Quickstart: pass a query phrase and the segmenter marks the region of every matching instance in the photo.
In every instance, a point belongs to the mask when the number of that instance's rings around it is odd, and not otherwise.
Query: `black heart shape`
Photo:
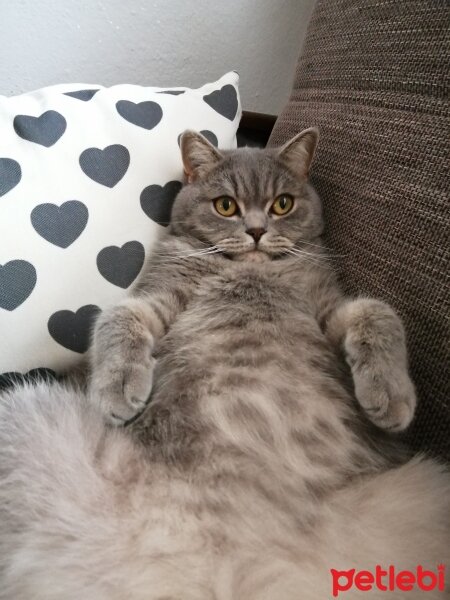
[[[132,241],[125,243],[122,247],[112,246],[106,247],[100,251],[97,257],[97,266],[99,271],[104,278],[111,283],[124,289],[128,288],[138,275],[142,268],[145,257],[145,251],[143,245],[137,241]]]
[[[63,94],[85,102],[89,101],[99,90],[100,89],[88,89],[84,90],[80,90],[71,92],[69,92]]]
[[[110,188],[114,187],[124,176],[130,164],[130,155],[128,149],[122,145],[116,144],[108,146],[102,150],[98,148],[89,148],[83,151],[79,158],[79,163],[84,173],[93,180],[100,184]]]
[[[17,115],[14,119],[13,125],[16,132],[23,139],[42,145],[46,147],[50,147],[58,141],[65,131],[67,126],[65,118],[59,113],[50,109],[38,117],[26,115]]]
[[[9,311],[13,311],[25,301],[29,297],[35,286],[37,281],[36,270],[32,264],[23,260],[14,260],[0,266],[0,307]]]
[[[208,130],[203,130],[199,132],[201,133],[210,143],[216,147],[218,147],[218,141],[217,137],[212,131]],[[180,145],[180,141],[183,134],[179,134],[177,139],[178,145],[179,147]]]
[[[33,369],[23,374],[18,372],[9,372],[0,374],[0,390],[25,383],[33,384],[42,381],[50,382],[57,379],[56,374],[53,370],[43,367]]]
[[[126,100],[121,100],[116,103],[116,108],[118,112],[124,119],[133,124],[148,130],[153,129],[161,120],[163,115],[163,111],[158,103],[151,101],[146,101],[138,103],[134,103]]]
[[[21,178],[22,174],[20,164],[16,161],[12,159],[8,158],[0,158],[0,196],[4,195],[14,188],[19,182]]]
[[[38,205],[33,209],[31,216],[31,221],[34,228],[38,234],[51,243],[62,248],[67,248],[81,235],[87,224],[89,215],[87,207],[81,202],[76,200],[64,202],[59,208],[56,204],[46,203]]]
[[[237,113],[238,107],[238,101],[236,89],[233,85],[227,84],[219,90],[217,90],[207,95],[203,96],[203,100],[212,108],[220,114],[232,121],[233,121]]]
[[[78,309],[75,313],[69,310],[63,310],[55,312],[49,319],[48,324],[48,330],[52,338],[59,344],[68,349],[81,354],[88,350],[90,339],[90,334],[94,323],[97,316],[100,311],[99,307],[95,305],[85,305]]]
[[[218,139],[217,137],[212,131],[208,130],[203,130],[199,132],[210,142],[210,143],[216,147],[218,147]]]
[[[0,375],[0,390],[6,389],[15,385],[18,385],[24,381],[22,373],[17,372],[7,372]]]
[[[173,203],[182,186],[181,182],[175,180],[167,182],[163,187],[159,185],[152,185],[145,187],[140,196],[140,203],[143,210],[147,216],[160,225],[167,226],[170,221],[170,216]]]

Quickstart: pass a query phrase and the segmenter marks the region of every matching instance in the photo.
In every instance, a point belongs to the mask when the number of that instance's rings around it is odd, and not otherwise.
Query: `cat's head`
[[[219,151],[200,134],[188,130],[182,135],[180,143],[187,183],[179,194],[172,209],[171,232],[175,235],[182,235],[200,241],[205,248],[210,247],[230,258],[241,260],[255,260],[279,257],[288,254],[297,244],[314,238],[321,234],[323,225],[319,199],[307,182],[309,170],[318,140],[318,130],[311,128],[300,133],[280,149],[258,149],[244,148],[231,151]]]

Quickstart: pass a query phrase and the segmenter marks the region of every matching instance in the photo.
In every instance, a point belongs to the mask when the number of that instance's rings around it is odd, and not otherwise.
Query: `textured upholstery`
[[[326,242],[337,255],[344,289],[351,294],[365,294],[386,300],[399,311],[407,328],[411,368],[420,399],[417,416],[407,436],[414,447],[450,458],[450,214],[449,190],[450,120],[449,99],[450,53],[450,3],[446,0],[319,0],[309,27],[306,43],[300,58],[290,101],[276,123],[268,145],[278,145],[305,127],[317,124],[321,131],[321,140],[313,169],[312,180],[324,202],[327,221]]]

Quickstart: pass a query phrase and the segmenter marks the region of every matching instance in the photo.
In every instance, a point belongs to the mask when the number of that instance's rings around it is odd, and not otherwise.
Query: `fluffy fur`
[[[92,372],[88,391],[69,386],[44,384],[12,390],[0,398],[0,600],[26,600],[313,600],[331,597],[330,569],[374,569],[377,564],[412,570],[419,564],[433,569],[450,559],[450,478],[443,467],[426,458],[402,459],[391,434],[406,428],[414,415],[415,395],[408,373],[404,331],[398,316],[384,303],[369,299],[344,299],[319,238],[323,227],[319,200],[305,180],[318,138],[314,129],[305,131],[279,151],[240,150],[223,155],[198,134],[186,133],[181,142],[188,182],[175,202],[172,223],[131,298],[101,315],[95,328],[91,357]],[[235,200],[240,210],[230,218],[216,213],[213,200],[225,196]],[[274,199],[285,193],[293,199],[293,209],[282,217],[270,212]],[[351,590],[341,598],[380,597],[378,591],[361,593]],[[420,591],[408,593],[410,600],[424,597]],[[405,598],[400,590],[382,597]],[[258,241],[251,232],[263,230]],[[443,597],[429,591],[429,599]]]

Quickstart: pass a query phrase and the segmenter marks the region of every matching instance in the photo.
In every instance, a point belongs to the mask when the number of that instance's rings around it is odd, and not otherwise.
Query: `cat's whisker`
[[[305,244],[309,246],[325,249],[327,247],[323,244],[316,244],[307,240],[302,239],[298,241],[297,244]]]
[[[294,247],[289,248],[290,251],[299,254],[299,255],[308,256],[315,258],[323,258],[324,256],[316,252],[309,252],[294,246]]]
[[[318,256],[316,260],[315,260],[310,257],[314,255],[300,253],[296,252],[291,249],[286,249],[284,253],[284,254],[288,254],[300,260],[301,258],[304,262],[317,266],[323,266],[323,262],[317,259],[319,258]]]
[[[253,249],[253,244],[249,244],[238,239],[234,238],[227,238],[220,240],[220,247],[225,251],[232,252],[247,251]]]
[[[211,246],[206,248],[200,249],[194,249],[182,251],[180,251],[174,254],[176,256],[192,255],[199,254],[209,253],[211,251],[215,251],[219,249],[217,246]]]
[[[339,259],[339,258],[344,255],[332,255],[325,251],[323,253],[317,252],[308,253],[308,251],[296,247],[295,250],[299,250],[304,253],[310,254],[313,256],[319,257],[321,260],[334,261]]]
[[[211,248],[207,249],[197,252],[193,252],[189,254],[175,255],[171,255],[163,256],[163,260],[172,261],[177,261],[184,260],[192,258],[201,258],[222,252],[222,249],[218,248]]]
[[[291,250],[299,255],[306,256],[308,256],[319,261],[321,262],[319,263],[325,262],[329,262],[334,260],[334,257],[330,256],[329,255],[324,253],[324,254],[318,252],[316,253],[307,251],[294,246],[294,247],[290,248]]]
[[[344,257],[349,255],[347,254],[336,254],[333,249],[323,244],[316,244],[309,241],[303,240],[302,240],[297,243],[300,244],[304,244],[313,247],[321,249],[325,251],[327,256],[332,257]],[[299,247],[296,244],[295,247]]]
[[[238,251],[240,250],[244,250],[245,248],[246,247],[239,243],[230,244],[232,243],[225,243],[221,242],[221,247],[226,250],[234,250]]]
[[[182,257],[186,255],[202,254],[203,253],[218,249],[218,246],[214,245],[212,246],[208,246],[205,248],[201,248],[199,249],[194,247],[169,253],[166,254],[164,251],[155,252],[152,254],[164,257],[166,256],[177,257]]]
[[[197,254],[189,255],[181,257],[178,257],[178,260],[184,260],[192,258],[199,258],[199,259],[216,254],[221,253],[221,250],[217,250],[202,254]]]

